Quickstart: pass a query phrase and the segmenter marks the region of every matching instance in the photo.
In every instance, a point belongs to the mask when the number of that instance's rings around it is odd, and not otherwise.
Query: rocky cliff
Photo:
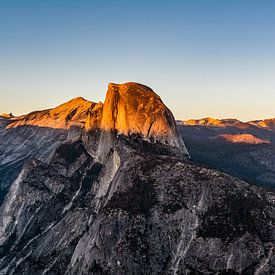
[[[116,130],[120,133],[125,135],[134,134],[140,134],[144,137],[154,142],[158,141],[165,144],[178,148],[184,152],[182,153],[188,153],[178,133],[176,124],[173,116],[169,109],[165,106],[158,95],[153,92],[150,88],[140,84],[135,83],[117,84],[110,83],[108,87],[108,90],[104,104],[102,120],[102,129],[107,130]]]
[[[169,151],[177,152],[178,155],[189,155],[180,135],[178,132],[175,121],[171,112],[163,103],[158,95],[154,93],[152,89],[143,85],[136,83],[126,83],[124,84],[109,84],[104,104],[91,102],[80,97],[71,100],[52,109],[39,111],[35,111],[29,114],[16,117],[12,115],[4,115],[0,116],[0,205],[10,185],[19,174],[20,170],[25,163],[33,158],[47,162],[58,145],[67,139],[71,140],[79,136],[79,132],[83,133],[90,132],[100,132],[101,137],[99,146],[95,146],[91,145],[93,153],[102,158],[105,153],[107,153],[112,143],[111,135],[120,134],[128,137],[133,141],[134,137],[140,136],[142,141],[147,147],[153,144],[152,150],[157,147],[159,152],[164,151],[167,153]]]
[[[82,130],[75,131],[56,147],[47,161],[32,159],[27,162],[10,188],[0,209],[0,274],[271,274],[275,271],[274,238],[274,207],[271,195],[225,174],[199,166],[190,160],[175,127],[175,122],[170,112],[152,90],[139,84],[129,83],[121,85],[110,84],[105,102],[93,111],[89,109],[87,113],[88,120]]]

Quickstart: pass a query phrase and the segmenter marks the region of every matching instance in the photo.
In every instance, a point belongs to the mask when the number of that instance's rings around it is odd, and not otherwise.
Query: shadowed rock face
[[[69,131],[62,129],[57,129],[25,125],[7,129],[5,127],[9,122],[0,120],[0,205],[10,186],[15,179],[16,179],[25,163],[32,159],[38,159],[44,162],[47,162],[57,147],[69,137]]]
[[[89,132],[95,142],[88,145],[81,139],[60,145],[49,163],[34,161],[28,163],[12,186],[0,210],[0,273],[7,274],[255,274],[271,274],[274,270],[274,219],[273,206],[264,192],[241,181],[216,171],[200,167],[189,161],[177,157],[139,152],[136,144],[132,148],[132,143],[123,136],[115,136],[104,160],[100,162],[90,154],[92,145],[97,148],[96,133]]]
[[[65,141],[60,142],[46,160],[29,160],[13,183],[0,209],[0,274],[255,274],[271,274],[275,270],[274,241],[274,208],[271,195],[232,177],[216,171],[199,166],[183,156],[185,148],[181,148],[173,117],[155,93],[147,87],[133,83],[120,85],[110,84],[105,103],[87,111],[88,120],[82,130],[72,128]],[[145,119],[141,113],[146,113]]]

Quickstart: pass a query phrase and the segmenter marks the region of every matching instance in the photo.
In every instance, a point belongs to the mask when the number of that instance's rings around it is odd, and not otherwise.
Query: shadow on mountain
[[[193,126],[179,125],[180,130],[192,159],[206,165],[247,181],[256,185],[274,189],[275,187],[275,132],[270,130],[253,126],[243,127],[242,128],[229,126],[225,127],[201,126]],[[255,144],[251,144],[243,142],[230,142],[223,139],[222,136],[228,134],[233,136],[243,135],[252,135],[258,140],[267,141],[271,143]]]
[[[25,125],[23,126],[19,126],[15,128],[6,129],[0,126],[0,204],[1,204],[5,195],[9,189],[12,182],[16,179],[25,163],[32,159],[37,159],[46,162],[59,144],[65,141],[68,137],[69,131],[62,129],[55,129],[47,127],[42,127]]]

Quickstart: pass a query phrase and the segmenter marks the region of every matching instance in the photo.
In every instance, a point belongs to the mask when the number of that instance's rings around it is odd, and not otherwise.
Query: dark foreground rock
[[[273,206],[264,193],[246,183],[219,172],[200,167],[185,159],[165,155],[146,153],[141,145],[138,152],[129,141],[129,137],[110,135],[113,144],[103,162],[99,162],[87,147],[87,143],[81,139],[61,145],[57,150],[50,163],[46,164],[38,161],[28,163],[12,186],[1,209],[1,262],[0,266],[2,274],[255,274],[271,274],[275,269],[274,244],[274,214]]]

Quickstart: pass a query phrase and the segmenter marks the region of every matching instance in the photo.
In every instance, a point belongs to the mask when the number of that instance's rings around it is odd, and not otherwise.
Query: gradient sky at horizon
[[[232,117],[244,120],[260,119],[275,117],[275,1],[231,0],[166,0],[137,1],[125,0],[101,1],[75,0],[0,0],[0,113],[7,112],[21,114],[58,105],[74,97],[80,96],[93,101],[104,100],[108,82],[120,83],[130,81],[140,82],[154,89],[173,112],[177,119],[183,119],[207,117],[226,118]]]

